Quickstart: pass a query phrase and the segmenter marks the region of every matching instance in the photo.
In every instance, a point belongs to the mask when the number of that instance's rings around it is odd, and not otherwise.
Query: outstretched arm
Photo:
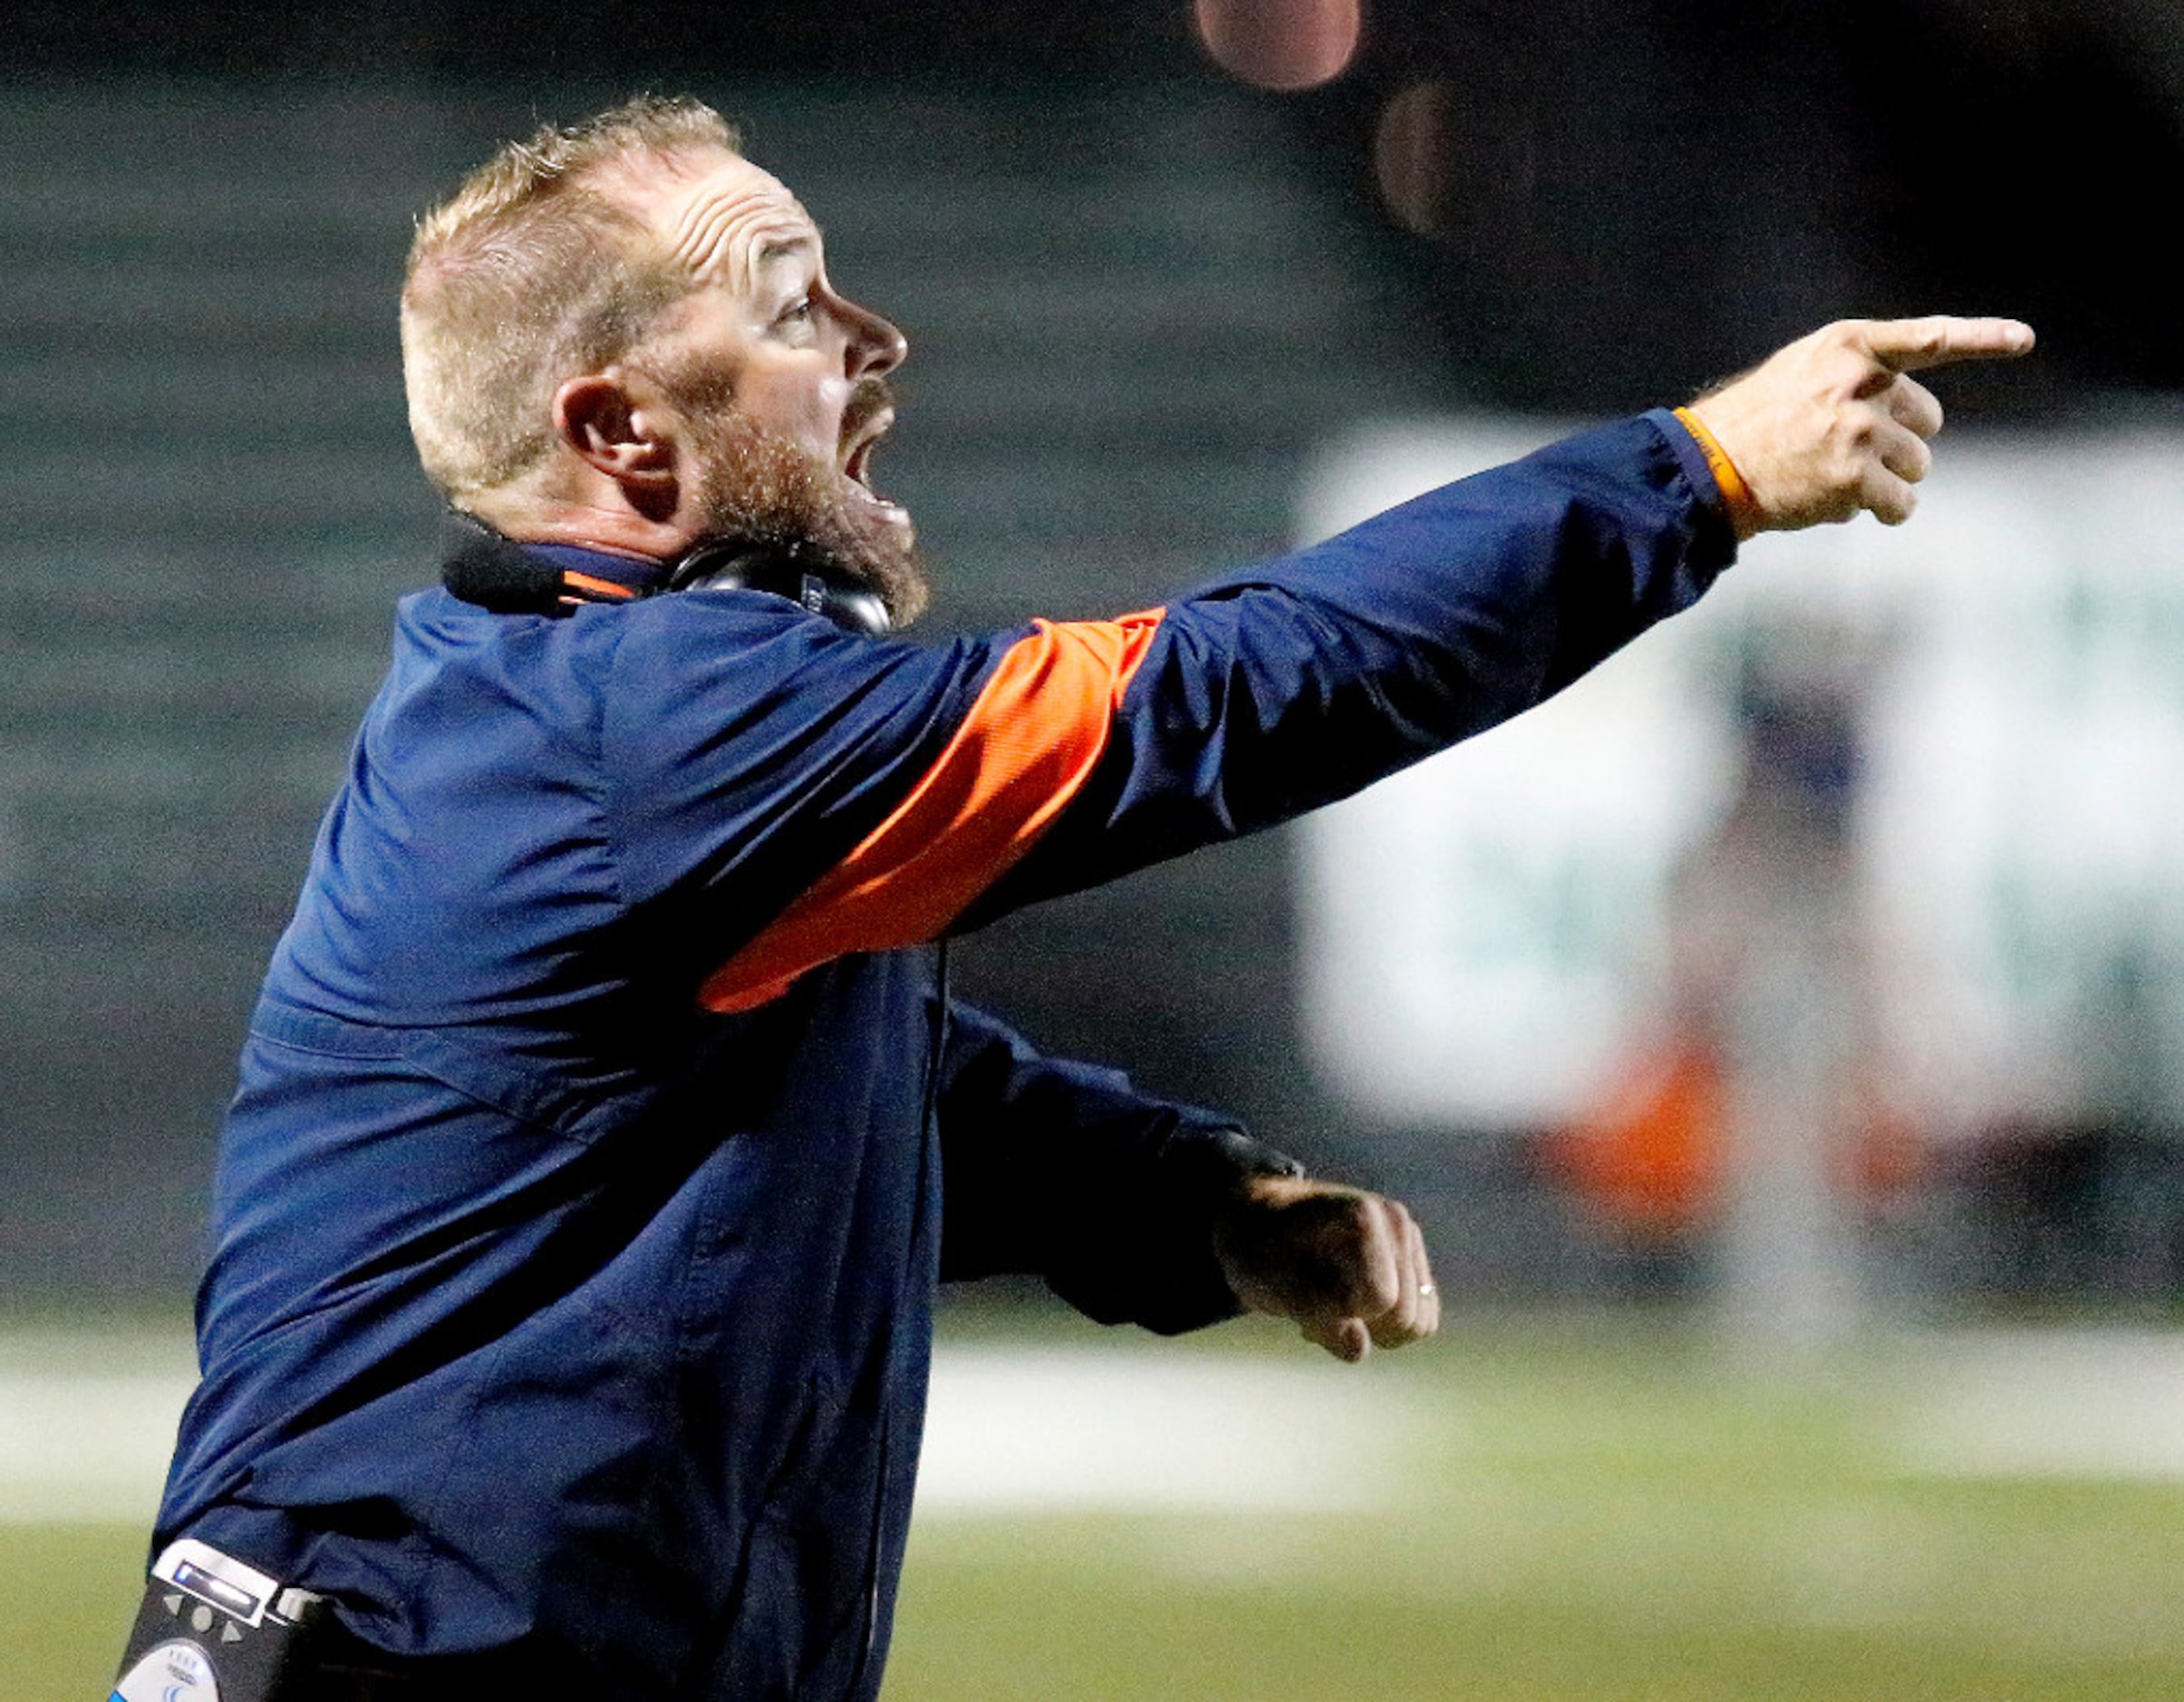
[[[1319,807],[1532,707],[1704,593],[1748,535],[1873,511],[1890,523],[1907,517],[1941,411],[1910,371],[2029,349],[2031,331],[2013,321],[1943,319],[1848,323],[1813,334],[1689,408],[1626,421],[1439,489],[1320,543],[1213,581],[1159,609],[926,646],[851,638],[772,599],[736,593],[659,599],[621,620],[606,737],[624,806],[623,884],[637,901],[664,896],[662,949],[690,954],[700,1001],[720,1011],[753,1008],[832,957],[922,942]]]

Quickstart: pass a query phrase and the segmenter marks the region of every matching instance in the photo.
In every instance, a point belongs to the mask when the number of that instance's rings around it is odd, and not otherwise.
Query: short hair
[[[684,297],[694,285],[633,209],[601,187],[602,170],[643,154],[671,162],[700,151],[739,152],[739,134],[717,111],[693,98],[642,95],[570,127],[546,125],[527,140],[507,143],[417,224],[401,295],[401,332],[411,427],[425,472],[456,505],[513,482],[545,458],[552,443],[551,397],[564,379],[609,364],[638,343],[661,313]]]

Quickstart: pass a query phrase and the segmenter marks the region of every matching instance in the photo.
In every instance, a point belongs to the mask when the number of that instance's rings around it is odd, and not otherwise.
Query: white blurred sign
[[[1715,830],[1737,784],[1736,660],[1760,646],[1851,639],[1868,662],[1855,836],[1874,939],[1886,1071],[1936,1130],[1975,1130],[2004,1119],[2124,1112],[2184,1120],[2184,433],[1947,440],[1914,523],[1893,531],[1870,520],[1755,542],[1698,608],[1657,629],[1547,706],[1308,821],[1302,827],[1307,1043],[1324,1079],[1363,1110],[1403,1122],[1552,1124],[1590,1106],[1660,1007],[1667,976],[1667,884],[1678,861]],[[1319,537],[1428,488],[1523,453],[1557,433],[1496,421],[1370,433],[1329,455],[1304,493],[1302,531]]]

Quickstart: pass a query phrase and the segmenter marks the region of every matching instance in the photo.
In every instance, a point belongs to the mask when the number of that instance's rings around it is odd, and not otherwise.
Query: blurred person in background
[[[946,992],[944,939],[1012,909],[1295,817],[1522,711],[1703,593],[1754,532],[1910,509],[1941,412],[1906,369],[2030,347],[2014,322],[1942,319],[1831,326],[1699,402],[1590,432],[1146,612],[923,644],[898,637],[927,596],[909,517],[872,483],[903,335],[833,288],[814,221],[701,103],[646,99],[503,150],[420,224],[401,302],[412,432],[450,511],[439,586],[401,602],[391,671],[367,718],[252,1024],[215,1180],[215,1252],[198,1301],[201,1383],[184,1417],[122,1697],[161,1694],[188,1643],[285,1697],[478,1697],[525,1685],[607,1698],[870,1697],[877,1694],[915,1475],[936,1281],[1029,1272],[1094,1319],[1177,1332],[1252,1310],[1283,1317],[1346,1360],[1432,1334],[1440,1309],[1417,1227],[1396,1203],[1307,1176],[1217,1115],[1147,1097],[1113,1071],[1049,1058]]]

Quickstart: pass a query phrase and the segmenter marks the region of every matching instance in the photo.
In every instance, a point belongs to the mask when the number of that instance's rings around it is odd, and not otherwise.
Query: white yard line
[[[1451,1435],[1447,1387],[1341,1368],[1301,1352],[1293,1361],[1232,1357],[1162,1344],[1103,1341],[1086,1346],[943,1344],[937,1354],[917,1507],[921,1518],[962,1518],[1046,1512],[1339,1511],[1399,1504],[1428,1466],[1428,1438]],[[1900,1469],[1916,1475],[2184,1482],[2184,1333],[2117,1330],[1940,1333],[1901,1341],[1880,1359],[1904,1370],[1883,1442]],[[173,1332],[0,1331],[0,1523],[116,1521],[148,1524],[159,1493],[178,1417],[195,1379],[188,1340]]]
[[[916,1512],[925,1517],[1033,1512],[1216,1510],[1322,1511],[1377,1506],[1398,1497],[1416,1469],[1425,1426],[1408,1403],[1412,1389],[1300,1353],[1295,1362],[1234,1359],[1150,1346],[944,1348],[936,1359]]]
[[[1187,1349],[1104,1344],[1082,1348],[943,1346],[937,1351],[917,1504],[921,1516],[972,1516],[1036,1511],[1248,1508],[1296,1511],[1374,1505],[1400,1493],[1416,1430],[1401,1390],[1329,1362],[1272,1363],[1208,1356]],[[185,1339],[46,1333],[0,1335],[0,1522],[149,1521],[159,1496],[179,1414],[195,1379]]]
[[[2184,1332],[2121,1330],[1976,1331],[1933,1337],[1916,1344],[1916,1383],[1898,1455],[1909,1471],[1926,1475],[2141,1481],[2184,1481]]]
[[[180,1411],[196,1380],[188,1338],[174,1332],[63,1331],[0,1331],[0,1523],[119,1522],[149,1525],[159,1496]]]

